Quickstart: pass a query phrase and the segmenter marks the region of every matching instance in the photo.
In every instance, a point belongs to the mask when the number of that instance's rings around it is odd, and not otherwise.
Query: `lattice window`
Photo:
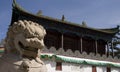
[[[99,40],[97,41],[98,43],[97,42],[98,53],[102,55],[103,54],[105,54],[105,42],[103,40]]]
[[[64,36],[64,48],[65,50],[70,49],[71,49],[73,50],[71,51],[78,50],[78,43],[79,39],[65,35]]]
[[[82,43],[83,47],[82,45],[83,51],[84,51],[88,53],[89,54],[91,52],[95,52],[95,40],[93,40],[93,39],[88,37],[84,37],[83,39],[82,37]]]
[[[59,49],[61,44],[60,37],[61,36],[59,36],[56,34],[57,35],[48,33],[45,38],[45,45],[49,48],[50,47],[54,47],[58,49],[58,47]]]

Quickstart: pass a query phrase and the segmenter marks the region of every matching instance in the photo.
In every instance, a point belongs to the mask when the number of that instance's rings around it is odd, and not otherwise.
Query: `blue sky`
[[[26,10],[32,13],[36,13],[35,14],[40,10],[42,10],[43,14],[44,15],[49,16],[55,18],[61,19],[61,16],[64,14],[67,21],[69,21],[75,23],[81,24],[82,21],[84,21],[86,22],[88,26],[96,28],[106,28],[117,27],[115,26],[120,25],[120,0],[17,0],[17,3]],[[12,0],[0,0],[0,40],[6,36],[6,33],[9,26],[11,20],[12,10]]]

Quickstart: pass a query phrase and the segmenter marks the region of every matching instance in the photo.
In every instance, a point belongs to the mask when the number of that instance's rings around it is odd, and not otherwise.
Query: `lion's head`
[[[27,56],[28,55],[29,57],[30,53],[33,57],[36,56],[36,55],[40,49],[42,49],[44,47],[44,43],[43,41],[45,34],[46,36],[46,32],[45,30],[42,26],[37,23],[31,21],[23,20],[19,20],[18,22],[14,22],[12,25],[12,26],[9,27],[7,34],[5,48],[6,48],[5,51],[7,53],[16,53],[18,54]]]

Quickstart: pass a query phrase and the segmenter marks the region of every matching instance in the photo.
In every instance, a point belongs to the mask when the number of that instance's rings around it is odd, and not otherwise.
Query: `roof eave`
[[[33,16],[38,18],[42,18],[54,21],[60,22],[66,24],[75,26],[88,29],[93,30],[104,33],[112,35],[116,35],[114,34],[118,33],[119,27],[117,27],[116,31],[112,32],[110,32],[103,30],[93,28],[89,27],[85,27],[81,25],[74,23],[66,21],[63,21],[59,19],[53,18],[47,16],[39,15],[39,16],[28,12],[21,7],[17,4],[16,0],[13,0],[13,5],[12,3],[13,9],[13,10],[17,10],[22,12]]]

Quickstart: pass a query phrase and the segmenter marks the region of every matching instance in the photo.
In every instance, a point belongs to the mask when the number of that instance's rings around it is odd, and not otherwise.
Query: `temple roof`
[[[61,23],[70,25],[75,26],[82,28],[93,30],[104,33],[114,35],[119,32],[119,26],[118,26],[114,28],[111,28],[107,29],[109,28],[103,29],[99,29],[93,28],[86,26],[85,26],[81,24],[73,23],[65,20],[63,21],[62,19],[58,19],[47,16],[43,15],[39,15],[28,12],[21,7],[16,3],[16,0],[13,0],[13,12],[14,10],[20,12],[21,12],[34,17],[38,18],[42,18],[48,20],[59,22],[61,22]]]
[[[115,33],[119,32],[119,26],[115,27],[117,28],[113,28],[103,29],[98,29],[101,31],[109,33]]]

